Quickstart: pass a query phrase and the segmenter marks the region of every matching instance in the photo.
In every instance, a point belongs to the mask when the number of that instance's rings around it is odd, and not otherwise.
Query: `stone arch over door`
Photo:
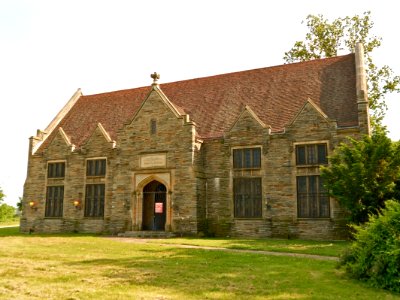
[[[172,214],[171,209],[172,208],[171,201],[172,203],[171,197],[172,193],[171,188],[171,179],[170,173],[159,173],[155,174],[135,174],[135,194],[134,201],[132,207],[132,218],[133,230],[142,230],[144,224],[146,229],[148,226],[148,222],[146,225],[143,221],[143,215],[145,207],[143,205],[145,198],[144,190],[147,185],[153,182],[157,182],[165,187],[165,222],[164,231],[171,231],[171,218]]]

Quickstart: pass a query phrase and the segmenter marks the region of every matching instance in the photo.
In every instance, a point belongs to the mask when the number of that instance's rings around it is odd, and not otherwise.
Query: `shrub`
[[[377,215],[384,206],[387,199],[397,198],[396,182],[399,180],[400,168],[400,143],[392,141],[383,130],[375,130],[371,136],[364,136],[362,140],[348,139],[349,143],[342,143],[335,150],[333,154],[329,157],[330,165],[322,169],[321,175],[325,186],[329,193],[333,197],[339,202],[340,206],[348,211],[350,220],[353,223],[361,224],[366,222],[371,214]]]
[[[392,200],[387,200],[386,206],[378,216],[370,216],[370,220],[365,224],[361,226],[354,225],[355,233],[355,240],[349,249],[341,256],[340,265],[345,267],[347,272],[352,276],[358,279],[367,281],[373,286],[390,290],[396,292],[400,292],[400,203]]]

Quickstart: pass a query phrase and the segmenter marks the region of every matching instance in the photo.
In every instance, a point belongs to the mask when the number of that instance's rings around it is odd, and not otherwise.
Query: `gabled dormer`
[[[70,138],[65,132],[62,127],[59,127],[56,134],[47,147],[46,151],[46,155],[51,158],[54,159],[58,157],[63,157],[67,155],[75,150],[75,145],[71,142]]]
[[[270,132],[270,126],[266,125],[249,106],[246,105],[241,113],[238,117],[237,119],[230,129],[228,133],[232,134],[250,131],[262,131],[267,128],[269,134]]]
[[[304,104],[300,109],[291,122],[285,127],[286,131],[297,130],[304,130],[311,131],[326,130],[332,126],[336,126],[336,121],[329,119],[327,115],[323,112],[321,108],[316,105],[311,99],[307,99]]]
[[[108,150],[113,149],[117,146],[115,141],[111,139],[110,135],[105,129],[101,123],[98,123],[96,127],[84,145],[82,145],[82,151],[85,153],[89,151],[92,152],[101,152],[97,154],[102,154],[103,152]]]

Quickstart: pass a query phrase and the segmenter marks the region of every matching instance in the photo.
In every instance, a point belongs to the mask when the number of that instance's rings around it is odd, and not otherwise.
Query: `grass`
[[[369,287],[360,282],[347,278],[343,272],[335,268],[335,262],[291,257],[280,257],[251,253],[243,253],[197,249],[182,249],[172,245],[165,245],[161,247],[160,243],[165,244],[165,240],[153,240],[147,244],[127,243],[102,237],[69,234],[61,235],[24,235],[18,233],[18,228],[0,228],[0,299],[400,299],[400,295]],[[269,247],[276,243],[275,249],[280,249],[303,248],[308,249],[313,243],[307,241],[275,241],[271,242],[252,240],[227,240],[171,239],[175,243],[209,243],[215,246],[244,247],[251,249],[253,242],[255,249]],[[318,249],[324,252],[325,247],[311,247],[318,253]],[[289,243],[286,247],[284,242]]]
[[[312,254],[326,256],[338,256],[344,249],[350,245],[350,242],[346,241],[337,241],[333,242],[327,241],[287,240],[281,239],[238,239],[214,238],[210,239],[174,238],[176,239],[152,240],[149,241],[153,243],[175,244],[192,245],[196,246],[215,247],[233,249],[267,251],[293,253]]]

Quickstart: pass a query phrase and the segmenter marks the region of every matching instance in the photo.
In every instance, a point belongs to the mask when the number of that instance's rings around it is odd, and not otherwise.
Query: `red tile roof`
[[[291,122],[306,100],[310,99],[326,113],[329,118],[337,120],[339,126],[354,126],[358,124],[356,93],[355,60],[354,53],[349,55],[245,71],[162,84],[160,88],[172,103],[189,114],[191,119],[198,125],[197,130],[199,137],[206,138],[222,136],[234,123],[247,104],[265,124],[271,126],[273,132],[280,131]],[[72,143],[78,147],[85,143],[100,122],[113,139],[117,140],[117,132],[125,123],[131,119],[150,91],[151,87],[138,88],[93,95],[81,96],[77,102],[59,124],[70,138]],[[42,146],[42,148],[50,141],[56,129]]]

